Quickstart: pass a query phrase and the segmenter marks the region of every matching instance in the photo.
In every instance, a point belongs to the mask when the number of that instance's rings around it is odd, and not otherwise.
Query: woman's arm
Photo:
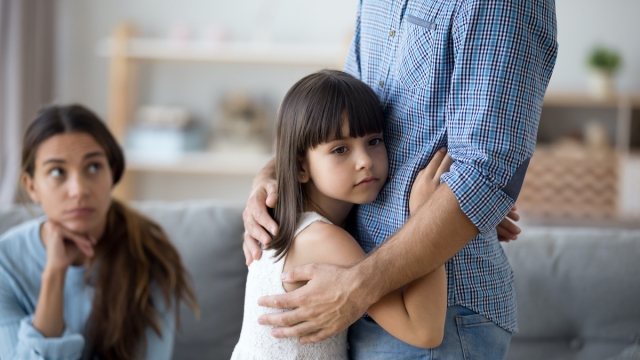
[[[65,330],[64,317],[64,286],[67,269],[75,262],[82,262],[94,255],[93,247],[96,242],[74,233],[51,221],[46,221],[41,226],[40,232],[47,254],[47,260],[42,276],[41,287],[33,322],[33,327],[37,330],[46,338],[60,337]]]
[[[65,325],[63,315],[63,306],[64,286],[66,274],[66,269],[62,270],[45,269],[42,275],[42,279],[41,286],[33,322],[33,327],[41,333],[44,338],[54,338],[59,337],[64,333]]]
[[[147,349],[145,359],[150,360],[171,360],[173,357],[173,353],[176,330],[176,317],[175,306],[179,304],[174,300],[172,304],[174,307],[166,308],[163,296],[160,291],[156,291],[155,302],[160,305],[157,307],[161,320],[161,336],[158,336],[152,328],[147,328],[145,333],[147,342]]]
[[[81,253],[88,257],[92,255],[92,241],[82,238],[51,222],[47,221],[40,226],[40,234],[47,252],[47,258],[45,269],[42,274],[40,291],[34,314],[26,313],[22,304],[26,300],[20,298],[20,284],[14,283],[15,276],[11,276],[10,269],[0,270],[0,360],[59,360],[77,359],[81,357],[85,342],[82,335],[72,333],[65,328],[63,308],[64,284],[68,266],[79,258]],[[12,256],[21,256],[24,254],[4,254]]]

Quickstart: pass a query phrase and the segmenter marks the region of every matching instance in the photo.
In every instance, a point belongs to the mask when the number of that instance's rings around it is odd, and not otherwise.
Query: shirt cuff
[[[19,342],[39,356],[45,359],[58,360],[76,360],[81,358],[85,342],[84,338],[81,334],[73,333],[66,328],[61,337],[57,338],[46,338],[37,330],[32,325],[33,319],[33,315],[25,317],[21,320],[18,335]]]
[[[460,205],[462,210],[467,216],[476,226],[481,234],[487,233],[495,228],[504,218],[509,211],[513,206],[515,202],[512,198],[507,195],[497,186],[492,183],[475,168],[467,164],[460,164],[450,172],[443,174],[441,178],[451,189],[456,197]]]

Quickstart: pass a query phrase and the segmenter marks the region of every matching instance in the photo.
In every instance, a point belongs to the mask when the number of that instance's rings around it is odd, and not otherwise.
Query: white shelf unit
[[[344,46],[327,45],[256,43],[214,43],[202,41],[174,41],[162,39],[138,38],[130,38],[125,48],[124,56],[129,60],[204,62],[246,64],[255,64],[278,65],[339,67],[346,57],[346,52]],[[97,47],[98,55],[108,57],[116,53],[119,45],[116,39],[110,38],[102,41]]]
[[[276,154],[242,153],[212,152],[203,151],[201,152],[186,152],[181,154],[169,155],[160,157],[133,151],[126,151],[127,171],[136,171],[170,173],[216,175],[238,175],[255,176]]]
[[[96,54],[109,58],[109,88],[108,127],[122,144],[126,136],[129,121],[136,106],[135,101],[136,65],[141,62],[169,61],[174,62],[205,62],[213,64],[230,64],[285,66],[305,66],[340,69],[344,63],[348,52],[348,44],[339,45],[323,44],[245,43],[239,42],[217,43],[202,41],[175,41],[160,39],[135,37],[135,28],[129,24],[124,24],[115,28],[111,37],[96,44]],[[133,192],[136,173],[144,172],[223,175],[255,175],[272,158],[274,154],[244,154],[205,152],[186,153],[159,159],[127,151],[127,173],[114,192],[114,196],[125,201],[133,199]]]
[[[616,112],[614,117],[610,118],[615,121],[614,148],[622,155],[626,155],[640,150],[638,142],[640,141],[638,111],[640,111],[640,94],[619,94],[604,98],[595,98],[585,93],[573,92],[551,92],[546,94],[544,100],[542,117],[540,126],[545,127],[545,113],[544,109],[587,110],[595,112],[604,110]]]

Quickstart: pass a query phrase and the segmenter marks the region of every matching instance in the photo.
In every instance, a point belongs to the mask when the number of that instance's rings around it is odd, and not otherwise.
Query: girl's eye
[[[55,178],[59,178],[63,176],[64,175],[64,171],[60,168],[54,168],[49,171],[49,173],[50,175]]]
[[[344,154],[347,150],[347,148],[345,146],[341,146],[336,148],[331,152],[338,154]]]
[[[94,174],[98,172],[100,170],[101,166],[101,165],[96,163],[94,164],[89,165],[88,169],[89,173]]]
[[[383,142],[384,141],[380,138],[374,138],[369,141],[369,145],[374,146],[375,146]]]

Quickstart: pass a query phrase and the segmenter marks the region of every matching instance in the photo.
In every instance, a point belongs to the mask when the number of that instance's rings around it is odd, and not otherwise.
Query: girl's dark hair
[[[169,311],[173,307],[179,318],[179,302],[184,301],[197,315],[199,307],[187,273],[179,255],[160,226],[146,217],[134,211],[116,200],[112,200],[107,216],[106,230],[95,249],[95,255],[90,264],[85,281],[95,289],[92,311],[86,326],[87,343],[93,356],[102,359],[142,359],[146,351],[145,329],[152,328],[160,337],[163,330],[159,311]],[[35,167],[35,157],[40,144],[55,135],[69,133],[84,133],[92,136],[105,151],[113,176],[113,185],[117,184],[123,174],[125,163],[123,152],[105,125],[94,113],[79,105],[53,106],[44,108],[28,128],[24,138],[22,152],[22,171],[33,178]],[[159,290],[163,297],[163,307],[152,299],[154,290]]]
[[[278,196],[274,212],[274,219],[279,225],[279,231],[270,244],[270,248],[276,250],[276,257],[283,257],[291,246],[296,228],[298,215],[304,211],[305,197],[303,187],[297,180],[298,167],[308,150],[326,142],[342,138],[342,126],[345,120],[349,123],[349,137],[361,137],[368,134],[384,132],[384,116],[378,97],[368,85],[344,72],[332,70],[323,70],[305,77],[292,86],[283,99],[277,119],[276,128],[276,176],[278,191]]]

